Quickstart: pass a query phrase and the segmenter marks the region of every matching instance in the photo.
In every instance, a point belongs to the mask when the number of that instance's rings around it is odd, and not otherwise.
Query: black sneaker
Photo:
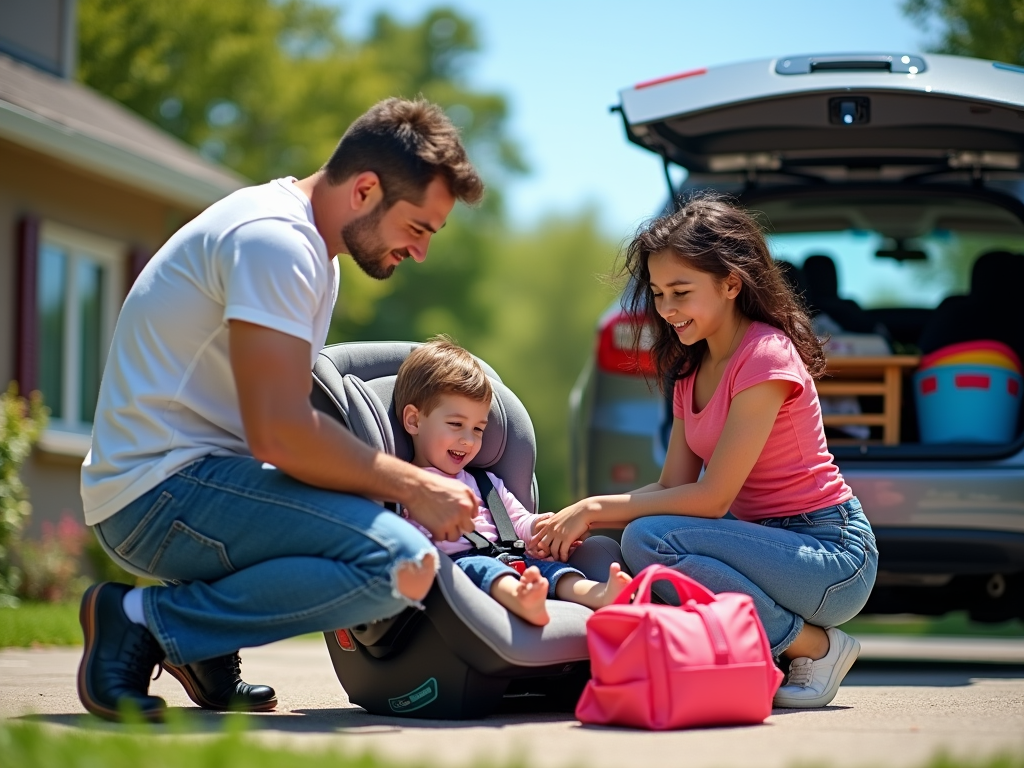
[[[89,587],[82,599],[80,618],[84,636],[84,651],[77,678],[78,694],[87,711],[107,720],[121,721],[127,711],[134,710],[146,720],[161,721],[167,703],[161,698],[148,695],[150,677],[154,667],[162,661],[165,654],[147,627],[130,622],[122,607],[123,596],[132,588],[128,584],[102,583]]]
[[[180,682],[191,700],[204,709],[240,711],[266,711],[274,709],[277,705],[276,692],[269,686],[248,684],[241,679],[239,653],[231,654],[185,665],[177,666],[164,661],[162,667]]]

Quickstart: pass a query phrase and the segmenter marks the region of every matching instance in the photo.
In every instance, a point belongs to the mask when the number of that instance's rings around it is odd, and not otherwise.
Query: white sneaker
[[[823,658],[816,660],[804,657],[795,659],[791,662],[787,682],[775,694],[773,706],[780,708],[812,708],[825,706],[833,700],[842,681],[859,655],[860,645],[857,640],[836,628],[827,628],[826,632],[830,645],[828,652]]]

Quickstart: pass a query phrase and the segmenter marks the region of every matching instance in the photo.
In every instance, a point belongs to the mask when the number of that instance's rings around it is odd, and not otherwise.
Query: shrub
[[[97,538],[90,534],[86,536],[84,551],[84,559],[93,577],[98,581],[106,581],[119,582],[134,585],[144,582],[114,562],[100,544]]]
[[[0,605],[17,605],[16,595],[21,579],[21,573],[12,556],[12,545],[17,539],[31,511],[27,492],[19,476],[20,469],[46,424],[49,411],[44,407],[41,395],[34,391],[28,399],[19,396],[16,384],[12,382],[6,392],[0,395]]]
[[[49,521],[42,522],[42,538],[37,541],[24,539],[20,542],[14,559],[21,571],[21,582],[17,590],[17,597],[27,600],[50,602],[62,602],[79,598],[84,592],[88,581],[87,577],[80,575],[80,565],[85,545],[92,537],[88,529],[65,511],[56,527]]]

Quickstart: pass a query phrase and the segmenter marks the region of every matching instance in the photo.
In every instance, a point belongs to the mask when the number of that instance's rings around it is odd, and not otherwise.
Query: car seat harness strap
[[[525,542],[518,538],[505,505],[484,469],[472,468],[468,470],[476,482],[485,505],[490,512],[499,536],[499,543],[493,543],[475,531],[463,535],[473,546],[477,554],[491,556],[506,562],[520,560],[525,552]]]

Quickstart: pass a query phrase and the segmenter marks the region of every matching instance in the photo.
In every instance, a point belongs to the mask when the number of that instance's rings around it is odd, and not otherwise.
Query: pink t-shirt
[[[535,515],[527,510],[504,485],[501,479],[487,471],[487,475],[505,506],[517,536],[525,542],[530,542]],[[489,540],[496,543],[500,538],[491,515],[485,506],[480,506],[474,520],[475,530]],[[437,548],[449,555],[461,553],[472,549],[472,545],[464,537],[455,542],[440,541],[434,542]],[[480,490],[474,478],[466,470],[462,470],[453,478],[466,485],[480,497]],[[431,535],[427,529],[409,518],[406,510],[402,507],[402,515],[430,539]],[[426,471],[443,476],[449,476],[433,467],[423,467]]]
[[[677,382],[674,391],[673,410],[675,417],[684,420],[686,441],[691,450],[707,465],[722,433],[733,398],[747,388],[769,380],[791,381],[797,385],[781,407],[765,446],[729,510],[736,518],[749,521],[809,512],[845,502],[853,496],[827,448],[818,397],[814,384],[790,338],[782,331],[763,323],[753,321],[729,362],[718,386],[704,409],[696,414],[693,409],[693,374]]]

